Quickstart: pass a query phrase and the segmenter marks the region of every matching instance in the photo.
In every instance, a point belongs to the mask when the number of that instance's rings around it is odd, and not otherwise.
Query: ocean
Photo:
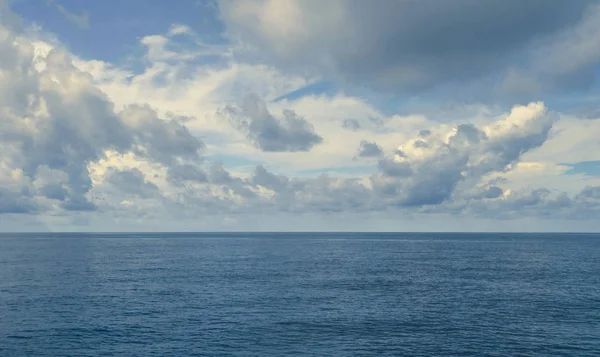
[[[0,234],[0,356],[426,356],[600,356],[600,235],[582,234],[297,233],[73,234]]]

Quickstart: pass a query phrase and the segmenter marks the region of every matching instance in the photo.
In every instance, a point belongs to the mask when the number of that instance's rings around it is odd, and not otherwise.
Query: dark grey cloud
[[[88,201],[87,197],[81,196],[73,196],[68,198],[60,204],[62,208],[67,211],[94,211],[97,209],[97,205],[95,203]]]
[[[431,130],[425,129],[423,129],[419,131],[419,136],[423,138],[424,138],[430,135],[431,134]]]
[[[360,144],[358,151],[358,157],[368,158],[377,157],[381,156],[383,153],[383,151],[380,146],[375,143],[376,142],[371,142],[363,140]]]
[[[250,183],[254,185],[259,185],[273,190],[277,192],[281,192],[288,188],[290,183],[289,179],[286,176],[276,175],[268,171],[264,166],[258,165],[250,179]]]
[[[449,143],[450,146],[455,147],[468,146],[472,144],[479,144],[483,140],[487,140],[486,134],[472,124],[459,124],[457,127],[456,133],[450,138]],[[423,141],[419,141],[417,142],[423,143]]]
[[[48,198],[57,200],[61,201],[65,201],[69,194],[68,189],[63,186],[65,185],[58,183],[56,184],[50,184],[43,186],[40,190],[40,194]]]
[[[388,158],[385,158],[378,161],[378,170],[385,175],[391,177],[406,177],[411,176],[413,172],[411,167],[409,163],[405,162],[398,162]]]
[[[121,170],[114,167],[108,167],[104,175],[105,182],[109,183],[127,195],[133,195],[142,198],[151,198],[160,196],[160,189],[153,183],[147,180],[144,175],[139,169],[135,168],[127,170]]]
[[[600,200],[600,186],[587,186],[582,190],[578,196],[579,197],[585,199],[591,199]]]
[[[208,173],[208,177],[211,183],[216,184],[230,184],[237,181],[241,181],[238,179],[233,177],[223,166],[222,162],[213,162],[209,167]]]
[[[148,157],[155,161],[169,166],[178,164],[181,161],[196,163],[200,163],[202,160],[201,153],[204,148],[204,143],[190,133],[187,128],[175,120],[164,120],[159,118],[157,113],[147,106],[132,105],[126,108],[119,114],[121,119],[128,127],[132,133],[132,139],[136,146],[133,150],[136,154]]]
[[[230,121],[234,127],[243,132],[254,145],[264,151],[275,152],[289,152],[308,151],[314,146],[321,143],[323,139],[314,131],[314,127],[311,124],[291,110],[285,110],[283,113],[283,118],[276,118],[270,114],[264,101],[257,96],[253,95],[248,95],[242,104],[241,108],[231,107],[226,108],[225,112],[230,116]]]
[[[425,149],[429,147],[427,143],[425,141],[421,140],[416,140],[413,144],[414,147],[417,148],[421,148]]]
[[[497,186],[489,186],[483,193],[483,197],[485,198],[492,199],[500,197],[502,194],[503,196],[504,191],[503,189]]]
[[[207,171],[207,176],[210,183],[221,186],[222,189],[225,193],[229,188],[236,194],[247,199],[252,199],[256,197],[256,195],[245,183],[241,178],[231,175],[223,166],[222,162],[212,162]]]
[[[34,201],[28,196],[23,194],[25,192],[16,192],[0,187],[0,214],[20,213],[34,213],[40,210],[40,205]]]
[[[175,165],[168,168],[168,177],[169,181],[175,184],[181,184],[187,181],[196,182],[207,182],[208,180],[207,176],[203,169],[197,165],[187,164],[183,164],[179,165]]]
[[[454,155],[451,151],[442,153],[424,162],[415,165],[414,174],[404,182],[400,184],[400,195],[398,195],[398,204],[404,206],[438,205],[451,198],[459,182],[464,179],[463,171],[467,164],[469,157],[465,154]]]
[[[579,69],[597,66],[600,56],[592,53],[594,46],[585,46],[591,39],[580,40],[584,35],[595,36],[591,25],[581,30],[571,30],[586,21],[592,24],[599,19],[594,16],[594,0],[563,1],[559,0],[464,0],[435,2],[411,0],[407,1],[383,0],[372,2],[353,0],[331,2],[325,5],[320,1],[296,0],[288,7],[294,10],[285,11],[278,7],[266,6],[267,0],[253,2],[251,6],[241,0],[228,1],[222,0],[219,4],[229,35],[255,47],[257,51],[251,55],[289,69],[336,77],[344,82],[370,86],[379,90],[399,92],[429,89],[441,84],[463,82],[487,76],[498,75],[531,59],[537,67],[539,57],[548,69],[542,72],[566,86],[593,78],[580,75]],[[579,55],[571,62],[575,68],[568,68],[566,59],[570,58],[568,48]]]
[[[597,75],[600,65],[600,4],[596,1],[591,1],[593,5],[586,8],[583,14],[583,19],[577,24],[567,28],[556,36],[543,41],[537,46],[530,48],[528,52],[530,66],[515,64],[509,71],[502,84],[503,92],[532,97],[547,93],[565,92],[569,94],[580,91],[594,88],[597,81]]]

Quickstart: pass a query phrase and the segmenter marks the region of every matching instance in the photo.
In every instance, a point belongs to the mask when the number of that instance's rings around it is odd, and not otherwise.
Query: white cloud
[[[588,120],[570,116],[561,116],[560,120],[556,123],[551,133],[550,139],[537,151],[527,155],[527,160],[536,161],[551,161],[557,163],[572,163],[584,161],[600,160],[600,143],[597,139],[600,134],[600,120]]]
[[[182,161],[200,162],[201,142],[190,135],[186,128],[172,121],[162,121],[149,109],[130,107],[119,113],[115,112],[113,105],[93,83],[89,75],[76,69],[72,64],[69,56],[62,48],[55,48],[44,54],[34,49],[34,44],[25,37],[13,35],[7,27],[0,27],[0,45],[2,49],[0,71],[1,88],[11,88],[0,92],[0,112],[2,133],[1,150],[3,163],[10,172],[17,173],[31,182],[32,187],[5,193],[6,198],[16,202],[13,209],[22,210],[24,205],[32,209],[36,205],[30,202],[39,202],[35,209],[47,210],[46,199],[59,201],[63,210],[94,210],[96,206],[88,195],[92,185],[87,165],[104,157],[107,150],[113,150],[124,153],[133,152],[148,160],[157,162],[167,166]],[[36,66],[36,62],[43,61],[44,66]]]

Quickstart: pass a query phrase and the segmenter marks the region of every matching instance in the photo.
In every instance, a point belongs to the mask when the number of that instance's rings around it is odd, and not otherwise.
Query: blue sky
[[[185,24],[201,34],[202,41],[209,43],[222,43],[226,40],[221,36],[224,29],[222,23],[217,19],[215,1],[186,1],[168,2],[144,0],[118,1],[97,1],[89,2],[73,0],[53,1],[19,0],[14,2],[12,9],[28,21],[34,22],[44,29],[57,35],[64,45],[79,56],[88,59],[95,59],[118,63],[133,55],[142,51],[138,41],[142,36],[166,32],[173,23]],[[83,27],[66,16],[66,12],[74,15],[87,17],[88,26]]]
[[[173,225],[190,230],[271,230],[268,221],[257,216],[278,217],[280,230],[341,230],[351,219],[356,230],[502,230],[528,230],[561,229],[556,222],[576,230],[600,230],[594,219],[600,211],[600,106],[600,7],[596,1],[533,0],[526,2],[460,0],[446,3],[381,1],[249,0],[167,2],[151,0],[85,2],[72,0],[0,0],[0,88],[0,111],[3,134],[0,158],[0,230],[22,230],[27,227],[50,230],[137,230],[141,229],[170,230]],[[466,222],[460,227],[448,222]]]

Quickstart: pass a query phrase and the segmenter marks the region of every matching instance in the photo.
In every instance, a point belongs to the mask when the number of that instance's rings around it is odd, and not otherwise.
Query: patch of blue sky
[[[139,42],[142,37],[150,35],[165,34],[173,24],[188,25],[200,38],[203,43],[214,45],[227,43],[223,36],[224,26],[218,17],[216,7],[213,0],[194,1],[111,0],[97,1],[63,0],[47,1],[33,0],[17,0],[11,7],[13,11],[29,21],[41,26],[45,30],[56,34],[70,51],[85,59],[96,59],[119,64],[145,52]],[[70,21],[59,9],[59,4],[64,10],[76,15],[88,14],[89,28],[81,28],[74,21]]]
[[[562,165],[570,167],[570,169],[564,173],[568,175],[581,174],[589,176],[600,176],[600,161],[583,161],[578,163],[566,164],[560,164]]]

